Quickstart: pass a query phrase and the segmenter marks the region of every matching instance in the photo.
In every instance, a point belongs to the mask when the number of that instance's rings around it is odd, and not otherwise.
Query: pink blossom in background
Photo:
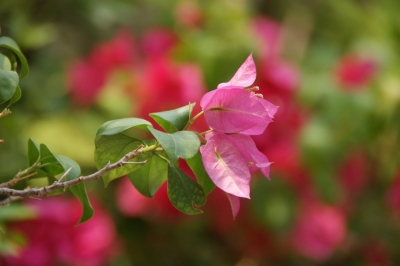
[[[89,106],[93,104],[112,71],[119,68],[131,68],[136,59],[136,51],[134,42],[132,37],[127,31],[120,31],[115,38],[108,42],[97,45],[87,58],[77,60],[70,65],[67,71],[67,86],[71,94],[72,100],[76,103],[85,106]]]
[[[281,37],[282,27],[278,22],[268,18],[264,17],[258,17],[253,19],[252,26],[255,35],[259,41],[261,49],[260,50],[261,56],[263,59],[275,57],[279,56],[282,47],[281,42]]]
[[[142,37],[141,42],[141,47],[140,45],[141,50],[145,56],[145,58],[149,58],[151,60],[156,59],[159,57],[167,55],[170,50],[176,46],[177,42],[177,36],[170,29],[166,28],[155,28],[147,31]]]
[[[367,58],[356,55],[349,54],[344,56],[340,60],[337,64],[335,71],[336,78],[340,86],[347,89],[356,89],[366,85],[370,82],[376,73],[378,69],[378,65],[376,61],[370,58]]]
[[[162,185],[152,199],[144,196],[135,188],[127,177],[123,177],[119,178],[116,190],[115,198],[118,210],[125,216],[146,219],[153,219],[165,221],[173,221],[182,217],[184,215],[174,207],[170,202],[167,193],[166,182]]]
[[[137,98],[138,104],[139,117],[148,117],[148,113],[159,112],[174,109],[194,102],[198,102],[206,90],[203,80],[201,69],[196,64],[188,63],[177,64],[167,57],[161,57],[157,59],[147,61],[144,67],[138,82],[141,85],[132,92],[132,96]],[[197,104],[193,113],[195,114],[199,108]]]
[[[84,265],[91,266],[108,264],[109,260],[119,252],[119,243],[117,239],[115,227],[111,218],[97,203],[92,201],[95,211],[94,216],[88,221],[76,226],[81,214],[81,206],[78,200],[60,197],[54,197],[41,201],[29,201],[28,204],[35,208],[38,214],[38,218],[31,220],[13,223],[11,230],[15,230],[26,236],[27,244],[21,248],[17,257],[11,256],[4,256],[2,265],[50,266],[53,265]]]
[[[127,216],[136,217],[145,216],[151,212],[154,206],[152,199],[144,196],[133,186],[128,177],[119,178],[115,193],[117,206],[121,213]]]
[[[309,203],[300,209],[298,218],[291,237],[292,246],[298,253],[314,261],[322,262],[328,259],[340,247],[344,240],[346,233],[346,220],[342,211],[334,207],[318,203]]]

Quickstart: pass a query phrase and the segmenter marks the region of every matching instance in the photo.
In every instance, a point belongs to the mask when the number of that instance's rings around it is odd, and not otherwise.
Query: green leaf
[[[27,61],[25,57],[18,46],[11,38],[5,37],[0,37],[0,48],[11,50],[17,57],[21,66],[21,67],[19,75],[20,79],[21,79],[25,78],[28,74],[29,73],[29,69]],[[13,70],[17,70],[14,67]]]
[[[16,72],[8,70],[4,70],[0,69],[0,104],[4,103],[12,98],[15,92],[18,85],[19,80],[18,75]]]
[[[0,69],[5,70],[11,71],[12,69],[11,60],[4,54],[0,53]]]
[[[202,187],[197,183],[191,179],[184,173],[178,168],[174,166],[168,166],[168,196],[173,206],[182,212],[190,215],[203,213],[200,209],[194,208],[203,206],[206,202],[206,195]]]
[[[168,163],[163,159],[158,156],[154,155],[154,156],[148,159],[147,163],[134,172],[128,174],[129,178],[131,182],[140,193],[145,196],[152,198],[161,186],[167,179],[168,173]]]
[[[183,130],[189,119],[195,103],[191,103],[191,104],[173,110],[155,113],[151,113],[150,115],[165,131],[169,133],[173,133],[178,131]]]
[[[86,192],[85,183],[81,183],[79,184],[68,188],[78,199],[81,202],[83,209],[82,215],[78,223],[82,223],[88,220],[93,216],[94,212],[93,207],[92,207]],[[67,174],[66,179],[67,181],[75,179],[81,177],[81,170],[79,166],[76,162],[69,158],[64,156],[57,156],[64,168],[64,172],[71,168],[70,172]]]
[[[40,159],[42,167],[41,168],[42,171],[52,176],[55,176],[64,172],[64,168],[63,166],[58,159],[56,155],[55,155],[48,149],[46,145],[42,144],[40,144],[40,153],[41,159]],[[36,176],[34,177],[39,177],[40,175]]]
[[[200,153],[199,152],[193,157],[185,160],[195,175],[199,184],[203,187],[204,190],[207,195],[215,188],[215,185],[211,180],[209,176],[205,170]]]
[[[200,142],[196,134],[190,131],[181,131],[170,134],[159,131],[151,127],[148,127],[150,131],[157,140],[161,145],[170,159],[171,164],[173,164],[177,161],[179,157],[186,159],[193,157],[198,151],[200,146]]]
[[[8,106],[9,107],[19,100],[20,99],[22,94],[21,89],[18,85],[12,97],[11,98],[9,103]]]
[[[143,144],[143,141],[121,134],[116,134],[118,135],[103,136],[97,141],[95,153],[94,158],[97,169],[101,169],[109,163],[114,163],[118,161],[126,154],[136,149],[139,145]],[[123,166],[106,173],[102,176],[105,186],[107,186],[109,182],[117,178],[130,173],[136,170],[145,164],[127,164]],[[129,162],[142,162],[150,158],[153,154],[148,152],[134,158]],[[152,145],[156,142],[152,140],[144,142],[148,145]]]
[[[115,135],[120,133],[128,129],[132,128],[136,128],[148,131],[147,126],[151,126],[152,124],[146,120],[138,118],[125,118],[121,119],[113,120],[107,122],[102,125],[101,125],[96,134],[96,144],[97,146],[97,142],[101,137],[102,136]]]
[[[31,166],[38,162],[40,159],[40,149],[38,145],[31,139],[29,139],[28,142],[28,158],[29,166]]]

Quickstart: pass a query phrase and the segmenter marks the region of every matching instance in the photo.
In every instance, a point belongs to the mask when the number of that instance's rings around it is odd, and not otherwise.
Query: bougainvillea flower
[[[258,151],[253,140],[248,135],[236,134],[229,135],[216,132],[214,132],[206,135],[207,143],[200,148],[203,163],[206,171],[215,185],[227,193],[239,197],[249,198],[251,173],[260,169],[267,178],[269,175],[269,169],[270,163],[265,155]]]
[[[363,58],[359,56],[355,55],[346,55],[341,59],[336,67],[336,76],[339,83],[342,87],[347,88],[351,88],[360,87],[366,85],[373,77],[376,73],[378,69],[378,65],[376,61],[370,58]]]
[[[262,134],[272,119],[276,112],[278,107],[273,105],[262,98],[262,95],[254,93],[259,89],[256,87],[245,89],[244,88],[252,85],[256,77],[255,65],[251,55],[250,55],[238,70],[229,82],[219,84],[217,89],[204,95],[200,102],[206,120],[211,129],[224,133],[239,133],[249,135],[257,135]]]
[[[226,83],[222,83],[217,86],[218,89],[223,87],[230,86],[236,86],[244,88],[245,87],[251,86],[254,82],[256,78],[256,68],[251,54],[239,68],[235,74],[230,81]]]
[[[328,259],[343,242],[346,235],[346,220],[342,211],[338,208],[317,203],[313,203],[303,207],[293,233],[292,238],[292,243],[295,250],[304,256],[318,262],[322,262]]]
[[[254,93],[243,89],[239,87],[235,87],[229,86],[209,92],[202,99],[200,104],[204,112],[205,118],[210,128],[217,131],[225,133],[240,133],[248,135],[257,135],[262,134],[270,122],[272,122],[273,115],[276,113],[277,107],[265,100],[260,98]]]

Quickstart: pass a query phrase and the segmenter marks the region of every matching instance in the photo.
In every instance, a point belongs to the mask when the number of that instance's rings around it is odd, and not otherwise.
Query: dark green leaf
[[[0,104],[4,103],[12,98],[15,92],[18,85],[19,79],[17,73],[13,71],[5,70],[0,69]]]
[[[157,191],[163,183],[167,180],[168,172],[168,163],[163,159],[158,156],[154,155],[154,156],[148,159],[147,163],[134,172],[133,172],[128,175],[131,182],[139,192],[145,196],[152,198]]]
[[[40,160],[40,149],[38,145],[31,139],[29,139],[28,142],[28,158],[29,166],[31,166],[36,163]]]
[[[185,160],[195,175],[199,184],[203,187],[204,190],[207,195],[215,188],[215,184],[213,183],[205,170],[200,153],[199,152],[193,157]]]
[[[78,199],[81,202],[83,209],[82,215],[79,221],[79,224],[88,220],[93,216],[94,212],[86,192],[85,183],[81,183],[79,184],[68,188]],[[81,171],[79,166],[76,162],[69,158],[64,156],[58,156],[59,161],[61,162],[64,168],[64,172],[71,168],[70,172],[67,174],[66,179],[67,181],[75,179],[81,177]]]
[[[136,128],[148,131],[147,126],[152,125],[151,123],[143,119],[137,118],[123,118],[125,119],[112,120],[107,122],[102,125],[101,125],[96,134],[96,145],[101,136],[114,135],[118,134],[128,129],[132,128]]]
[[[0,37],[0,48],[11,50],[17,57],[20,63],[21,67],[19,75],[20,79],[21,79],[25,78],[28,74],[29,73],[29,69],[27,61],[25,57],[18,46],[11,38],[5,37]]]
[[[173,110],[155,113],[151,113],[150,115],[165,131],[169,133],[173,133],[178,131],[183,130],[189,119],[195,103],[191,103],[191,104]]]
[[[46,145],[42,144],[40,144],[41,167],[41,170],[46,173],[52,176],[55,176],[64,172],[64,168],[63,166],[58,159],[56,155],[55,155],[48,149]]]
[[[194,208],[203,206],[206,202],[206,195],[202,187],[197,183],[191,179],[184,173],[178,168],[174,166],[168,166],[168,196],[173,206],[182,212],[190,215],[203,213],[200,209]]]
[[[197,153],[200,146],[200,142],[196,134],[190,131],[181,131],[170,134],[159,131],[151,127],[148,127],[150,131],[164,149],[170,160],[171,164],[173,164],[177,161],[179,157],[186,159],[193,157]]]
[[[114,163],[118,161],[126,154],[136,149],[139,145],[143,144],[143,141],[121,134],[116,135],[104,136],[97,140],[96,148],[94,158],[97,169],[101,169],[109,163]],[[109,182],[117,178],[130,173],[136,170],[145,164],[127,164],[103,175],[103,180],[106,187]],[[152,153],[144,153],[137,157],[133,158],[130,162],[142,162],[146,160],[152,156]],[[153,141],[144,142],[150,145],[155,143],[154,139]]]

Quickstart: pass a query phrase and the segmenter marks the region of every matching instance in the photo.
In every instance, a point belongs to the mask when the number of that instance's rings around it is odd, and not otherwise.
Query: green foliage
[[[86,192],[85,183],[81,183],[74,186],[69,187],[69,189],[78,199],[81,203],[83,207],[83,212],[79,222],[80,223],[84,222],[88,220],[93,216],[94,212],[93,208]],[[75,179],[80,177],[81,171],[79,165],[74,161],[67,157],[58,155],[57,157],[63,166],[65,171],[71,168],[71,169],[66,176],[67,181]]]
[[[160,187],[167,179],[168,168],[168,164],[165,160],[158,156],[155,155],[147,160],[146,164],[139,168],[135,171],[129,174],[128,175],[130,180],[137,190],[143,195],[152,198]]]
[[[151,127],[148,127],[150,131],[157,140],[161,145],[165,151],[169,159],[171,164],[177,162],[178,158],[182,158],[187,159],[193,157],[197,152],[200,146],[200,142],[196,134],[190,131],[181,131],[170,134],[159,131]]]
[[[9,106],[16,102],[20,99],[21,95],[21,90],[18,85],[20,79],[24,78],[28,75],[29,71],[27,61],[25,57],[20,50],[17,44],[11,39],[7,37],[0,37],[0,104],[10,101],[8,105]]]
[[[172,204],[179,210],[184,213],[189,215],[198,214],[202,213],[202,211],[194,207],[199,207],[203,206],[206,202],[206,195],[202,187],[197,183],[191,179],[184,173],[178,168],[174,166],[168,166],[168,196]]]
[[[147,145],[151,145],[155,143],[155,141],[144,141],[124,135],[125,134],[120,133],[115,135],[103,136],[96,141],[96,148],[94,156],[95,163],[97,168],[100,169],[107,165],[109,163],[114,163],[118,161],[126,154],[136,149],[141,145],[145,144]],[[143,162],[150,158],[153,155],[150,153],[144,153],[132,159],[130,162],[137,162],[137,164],[127,164],[123,166],[113,170],[107,173],[102,176],[105,186],[110,182],[115,179],[128,174],[136,170],[144,165]]]
[[[147,197],[153,197],[164,182],[168,179],[168,195],[173,205],[179,210],[188,214],[199,214],[201,210],[194,208],[193,204],[200,207],[204,205],[206,200],[206,192],[210,193],[214,186],[205,172],[199,152],[200,142],[197,135],[193,132],[183,130],[189,121],[194,103],[173,110],[150,114],[154,119],[166,132],[154,129],[148,121],[136,118],[128,118],[110,121],[102,125],[97,132],[96,139],[95,162],[98,170],[110,163],[115,163],[128,153],[138,149],[141,153],[124,165],[107,173],[102,176],[105,186],[114,179],[127,175],[131,182],[140,193]],[[187,159],[190,166],[197,176],[199,182],[198,184],[177,168],[179,158]],[[135,128],[150,132],[156,140],[143,140],[127,135],[127,131]]]
[[[79,166],[76,162],[69,158],[64,156],[56,155],[50,151],[46,145],[42,144],[38,145],[33,140],[29,139],[28,144],[28,156],[29,166],[32,172],[36,171],[37,173],[36,177],[48,177],[51,182],[56,181],[63,175],[60,175],[68,170],[70,171],[65,177],[67,181],[81,177],[81,171]],[[86,221],[92,217],[94,212],[87,195],[84,183],[82,183],[69,188],[72,193],[76,196],[83,206],[83,211],[79,223]]]
[[[169,133],[173,133],[184,129],[190,118],[193,109],[195,105],[195,103],[191,103],[191,104],[172,110],[161,112],[155,113],[151,113],[150,115],[165,131]]]
[[[203,188],[206,194],[208,194],[212,192],[215,187],[215,184],[213,183],[205,170],[202,160],[201,155],[198,151],[196,155],[191,158],[186,159],[186,161],[190,168],[192,170],[196,177],[198,182]]]
[[[132,128],[135,128],[147,131],[147,126],[152,125],[151,123],[143,119],[137,118],[125,118],[121,119],[113,120],[107,122],[102,125],[101,125],[96,134],[96,138],[95,142],[97,147],[97,142],[100,140],[101,136],[114,135],[122,132]]]

